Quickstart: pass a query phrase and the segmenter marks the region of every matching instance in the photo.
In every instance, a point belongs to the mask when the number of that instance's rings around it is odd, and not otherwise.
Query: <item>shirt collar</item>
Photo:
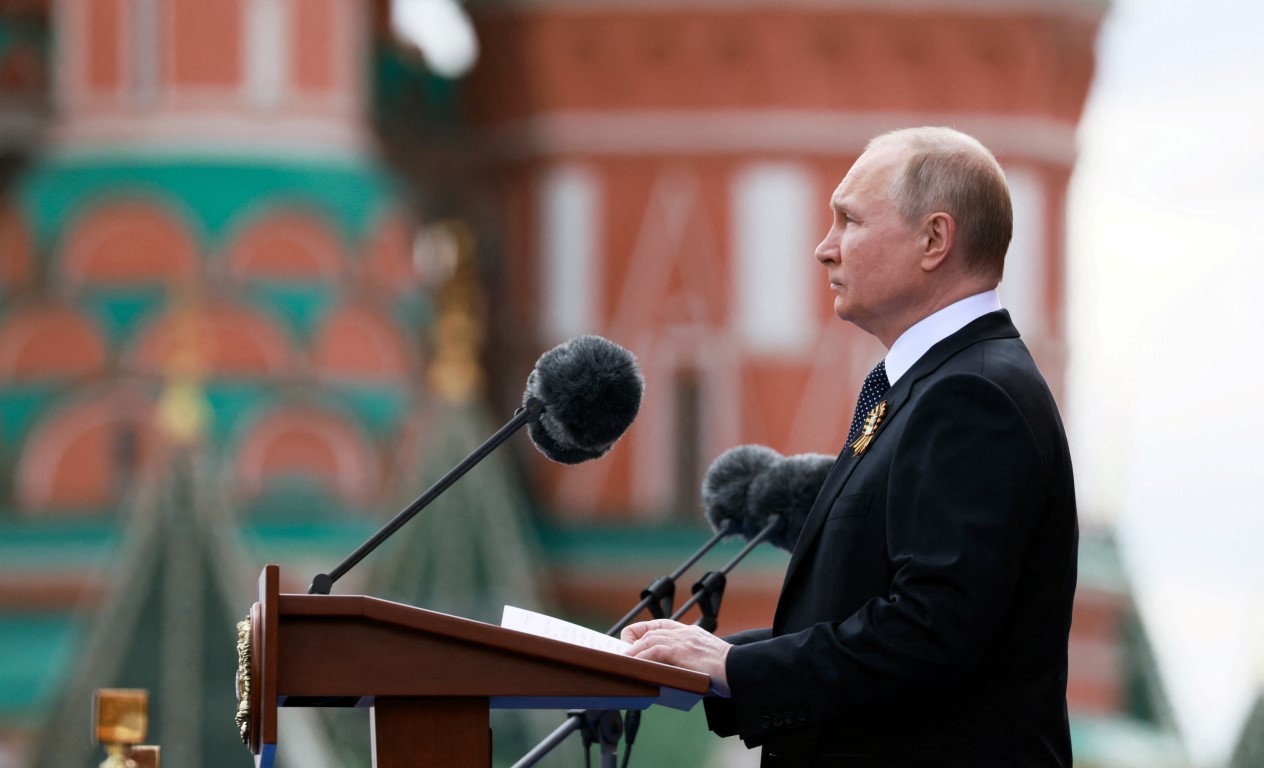
[[[935,344],[956,332],[974,320],[1002,308],[998,292],[993,289],[958,301],[941,309],[916,323],[899,336],[890,349],[885,359],[888,380],[892,386]]]

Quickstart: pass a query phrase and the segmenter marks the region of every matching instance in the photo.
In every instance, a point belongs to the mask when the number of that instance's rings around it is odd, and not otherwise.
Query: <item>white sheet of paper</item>
[[[622,654],[631,645],[620,639],[544,614],[506,605],[502,615],[501,627],[540,636],[572,644],[618,654]]]

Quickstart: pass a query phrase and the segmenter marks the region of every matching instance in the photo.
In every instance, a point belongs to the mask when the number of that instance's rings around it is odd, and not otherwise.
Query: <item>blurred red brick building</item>
[[[1075,161],[1077,127],[1093,75],[1095,42],[1106,4],[1099,2],[714,2],[552,2],[503,0],[472,5],[485,54],[468,83],[469,118],[479,129],[503,230],[504,254],[493,281],[502,358],[523,372],[540,349],[579,333],[601,333],[636,352],[644,369],[648,387],[638,420],[609,458],[580,467],[553,467],[537,460],[539,491],[554,515],[556,586],[570,608],[596,615],[628,600],[631,585],[657,575],[644,562],[674,527],[699,520],[698,489],[708,463],[735,443],[761,443],[788,453],[837,451],[860,381],[883,351],[870,337],[837,321],[813,247],[829,226],[828,196],[871,136],[907,125],[944,124],[972,133],[997,153],[1012,188],[1016,222],[1001,295],[1059,398],[1066,376],[1066,192]],[[1164,765],[1176,755],[1165,700],[1109,536],[1088,521],[1072,641],[1068,696],[1082,744],[1113,743],[1115,723],[1143,711],[1155,734],[1143,763]],[[736,572],[721,612],[721,633],[768,623],[785,560],[766,555]],[[1087,749],[1085,764],[1109,764],[1108,750]],[[573,533],[606,526],[618,532],[601,539]],[[629,542],[625,529],[659,529]]]

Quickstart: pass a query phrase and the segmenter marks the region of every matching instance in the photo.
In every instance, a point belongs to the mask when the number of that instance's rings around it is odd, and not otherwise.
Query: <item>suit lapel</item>
[[[1005,309],[980,317],[935,345],[923,355],[883,398],[889,404],[885,422],[889,424],[907,401],[915,384],[938,369],[946,361],[969,346],[987,339],[1010,338],[1019,336]],[[784,594],[802,560],[814,545],[829,513],[853,472],[884,436],[880,428],[867,451],[856,457],[849,445],[844,447],[832,468],[805,521],[786,572],[782,592]]]
[[[805,554],[810,550],[835,502],[853,472],[883,438],[883,431],[880,427],[866,452],[856,456],[850,446],[845,446],[832,468],[805,521],[788,567],[785,581],[787,585]],[[906,374],[882,399],[887,402],[888,408],[884,422],[889,423],[907,400],[911,389],[911,379]]]

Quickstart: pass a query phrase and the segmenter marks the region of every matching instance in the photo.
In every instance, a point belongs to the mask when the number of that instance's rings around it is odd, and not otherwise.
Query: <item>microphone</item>
[[[756,445],[742,445],[729,449],[714,461],[704,477],[702,495],[706,516],[713,530],[718,530],[723,521],[733,521],[730,529],[749,540],[764,532],[772,516],[779,516],[783,523],[772,532],[763,534],[772,545],[791,552],[808,514],[834,462],[834,457],[822,454],[802,454],[784,457],[773,449]]]
[[[511,420],[329,572],[315,575],[308,594],[329,594],[334,583],[524,425],[533,441],[548,458],[568,465],[605,455],[636,417],[645,383],[632,353],[599,336],[581,336],[565,342],[542,355],[528,378],[522,406],[516,410]]]
[[[761,534],[761,529],[767,526],[769,514],[764,514],[757,519],[750,512],[751,503],[748,491],[754,487],[754,481],[785,460],[776,450],[758,445],[741,445],[728,450],[714,461],[704,477],[702,488],[704,512],[714,535],[671,573],[654,579],[641,593],[641,600],[606,633],[614,637],[643,610],[648,608],[654,618],[662,618],[671,613],[677,579],[723,539],[737,534],[748,540],[758,537],[761,542],[771,535],[772,531]],[[686,604],[685,609],[694,605],[695,601]],[[672,618],[681,615],[679,610]]]
[[[731,521],[730,531],[749,539],[760,526],[752,528],[749,524],[750,490],[755,479],[782,459],[781,454],[770,448],[758,445],[740,445],[725,451],[711,465],[704,476],[701,492],[705,515],[714,532],[720,530],[725,521]]]
[[[754,478],[748,491],[748,519],[747,530],[758,531],[764,528],[770,516],[780,515],[784,523],[766,539],[775,547],[792,552],[809,513],[835,461],[835,457],[823,454],[809,453],[784,457]]]
[[[524,406],[534,399],[544,403],[544,412],[528,428],[529,437],[538,450],[553,462],[574,464],[604,456],[631,424],[638,412],[644,388],[644,380],[634,356],[627,350],[599,336],[586,335],[569,340],[543,354],[528,378],[523,400]]]

